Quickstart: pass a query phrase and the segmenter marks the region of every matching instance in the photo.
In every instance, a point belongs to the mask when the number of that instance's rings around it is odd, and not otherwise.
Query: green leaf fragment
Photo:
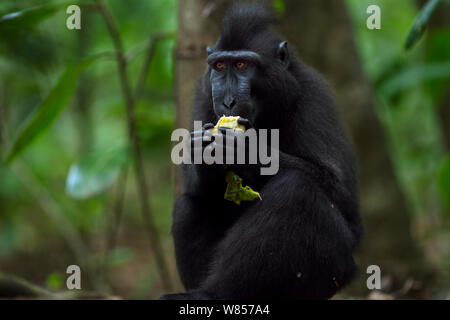
[[[243,187],[242,184],[242,179],[236,174],[232,171],[228,171],[226,177],[227,186],[226,191],[224,195],[224,199],[230,201],[234,202],[240,206],[241,201],[252,201],[258,198],[262,200],[260,193],[254,191],[251,187],[247,186]]]
[[[426,26],[432,14],[436,8],[440,1],[441,0],[429,0],[425,5],[418,15],[414,23],[409,32],[404,46],[406,50],[410,49],[419,41],[423,34],[426,28]]]

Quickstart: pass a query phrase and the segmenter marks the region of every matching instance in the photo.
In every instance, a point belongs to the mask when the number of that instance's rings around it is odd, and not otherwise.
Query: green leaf
[[[398,71],[395,75],[387,79],[380,84],[379,92],[387,97],[390,97],[405,89],[413,87],[427,81],[439,79],[439,80],[450,79],[450,62],[443,63],[430,63],[406,68],[402,71]]]
[[[6,157],[7,164],[24,150],[40,135],[47,129],[48,129],[68,103],[70,100],[76,88],[77,81],[80,73],[96,60],[104,55],[100,54],[87,59],[76,65],[69,66],[61,76],[56,84],[41,104],[29,117],[21,128],[17,137],[14,141]]]
[[[66,192],[74,198],[85,199],[102,192],[112,184],[116,179],[120,170],[129,158],[129,153],[127,148],[123,147],[118,147],[120,148],[100,149],[96,150],[82,157],[70,167],[66,182]]]
[[[52,4],[48,5],[43,5],[24,9],[20,11],[10,13],[3,15],[0,19],[0,32],[5,30],[5,28],[30,28],[38,24],[44,20],[50,17],[64,6],[65,4]]]
[[[82,0],[75,1],[64,1],[57,3],[49,3],[28,8],[18,11],[8,13],[4,13],[0,18],[0,33],[6,29],[10,30],[14,28],[31,28],[35,26],[54,15],[57,12],[62,10],[65,14],[67,6],[74,4],[81,6],[85,4],[90,4],[90,1]]]
[[[440,0],[429,0],[421,10],[409,32],[404,45],[405,49],[408,50],[412,48],[421,38],[426,28],[426,25],[437,6],[440,2]]]
[[[53,3],[41,5],[6,14],[0,13],[0,54],[4,55],[14,61],[21,60],[20,63],[45,72],[49,67],[58,62],[56,48],[58,45],[51,34],[38,27],[40,23],[52,17],[58,12],[64,14],[69,2],[58,3],[58,4]],[[65,24],[61,24],[61,28],[65,28]]]

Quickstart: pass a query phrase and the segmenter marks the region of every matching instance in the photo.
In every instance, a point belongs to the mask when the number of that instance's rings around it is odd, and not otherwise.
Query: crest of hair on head
[[[227,12],[222,23],[221,37],[215,47],[222,50],[234,50],[245,49],[245,46],[257,35],[267,30],[270,24],[276,21],[273,8],[261,2],[256,3],[235,3]]]

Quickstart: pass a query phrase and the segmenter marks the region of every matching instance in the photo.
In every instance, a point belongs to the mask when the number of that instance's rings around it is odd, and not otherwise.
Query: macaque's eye
[[[217,61],[219,62],[216,62],[214,66],[216,70],[221,71],[225,69],[226,68],[226,64],[222,61]]]
[[[243,61],[237,61],[235,65],[238,70],[245,70],[247,68],[248,64],[247,62]]]

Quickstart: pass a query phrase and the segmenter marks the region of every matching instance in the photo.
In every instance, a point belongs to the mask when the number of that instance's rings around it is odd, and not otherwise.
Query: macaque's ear
[[[212,50],[209,46],[208,48],[207,46],[206,51],[208,55],[208,56],[213,53],[213,48]]]
[[[285,68],[287,68],[288,67],[290,62],[289,55],[288,46],[287,41],[284,41],[279,44],[279,45],[277,53],[279,59]]]

